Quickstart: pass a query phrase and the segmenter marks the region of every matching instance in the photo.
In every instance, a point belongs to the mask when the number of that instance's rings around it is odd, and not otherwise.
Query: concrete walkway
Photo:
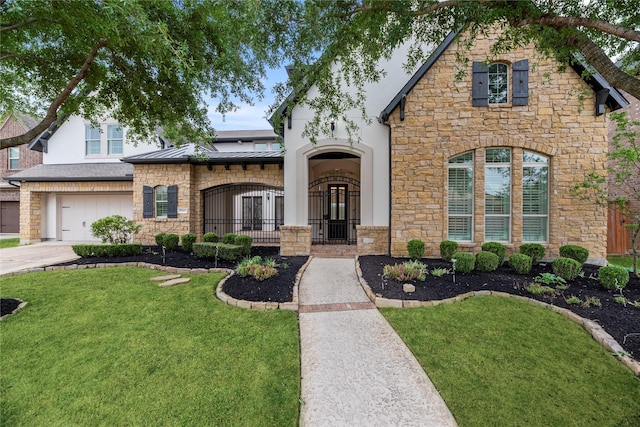
[[[456,422],[439,394],[417,361],[404,343],[365,295],[357,279],[354,259],[336,258],[314,258],[303,274],[299,289],[302,381],[301,386],[301,426],[457,426]]]
[[[0,249],[0,276],[27,269],[41,267],[53,264],[70,261],[79,258],[72,250],[70,242],[63,242],[51,241],[49,242],[43,242],[11,248]]]

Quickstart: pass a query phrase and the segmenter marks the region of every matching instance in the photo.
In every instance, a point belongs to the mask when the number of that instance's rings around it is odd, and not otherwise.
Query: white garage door
[[[66,241],[89,241],[98,242],[101,240],[94,238],[91,234],[91,224],[98,219],[113,215],[121,215],[131,219],[133,216],[133,206],[132,195],[100,195],[89,194],[85,195],[62,196],[60,206],[60,220],[61,240]]]

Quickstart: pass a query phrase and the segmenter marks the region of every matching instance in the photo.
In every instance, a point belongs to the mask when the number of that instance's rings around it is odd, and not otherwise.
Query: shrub
[[[222,243],[229,244],[235,244],[235,240],[237,237],[237,235],[233,233],[227,233],[223,235],[222,239]]]
[[[552,264],[553,273],[568,281],[573,280],[577,277],[581,270],[582,264],[574,259],[562,257],[559,257],[554,260]]]
[[[540,283],[546,285],[556,285],[556,287],[566,285],[566,280],[552,273],[542,273],[537,276],[533,279],[536,283]]]
[[[622,267],[614,266],[605,266],[598,269],[598,279],[601,285],[605,288],[611,290],[623,289],[629,281],[629,272]]]
[[[440,248],[440,254],[442,259],[446,261],[451,262],[452,256],[457,251],[459,246],[457,242],[449,240],[441,241]]]
[[[503,264],[506,254],[507,249],[505,245],[497,242],[487,242],[482,245],[482,251],[486,251],[491,252],[498,256],[499,260],[499,265]]]
[[[533,243],[527,243],[529,244],[524,244],[519,247],[519,252],[522,254],[527,255],[532,258],[532,263],[537,264],[545,255],[546,250],[541,244]]]
[[[462,273],[468,273],[474,270],[475,266],[475,258],[472,253],[462,252],[457,252],[452,255],[452,261],[455,260],[454,264],[454,268],[455,272]]]
[[[242,246],[243,250],[243,256],[249,256],[251,252],[252,240],[251,236],[245,235],[237,235],[234,241],[234,244],[237,245]]]
[[[212,232],[208,232],[203,235],[203,242],[213,243],[218,242],[218,236],[217,234]]]
[[[183,251],[191,253],[193,244],[196,241],[197,237],[195,234],[189,233],[182,236],[182,247]]]
[[[509,257],[509,265],[516,273],[521,274],[529,274],[531,270],[533,260],[531,256],[521,253],[513,254]]]
[[[385,265],[383,269],[383,276],[399,281],[416,280],[424,281],[426,279],[427,269],[427,265],[415,260],[413,261],[407,261],[401,264]]]
[[[164,245],[164,235],[165,237],[166,233],[160,233],[155,235],[155,241],[157,245],[161,247],[162,246]]]
[[[114,215],[103,218],[97,220],[91,224],[91,232],[94,237],[101,239],[102,243],[119,244],[130,242],[134,234],[136,234],[140,231],[141,227],[140,225],[135,225],[133,221],[129,220],[125,217],[120,215]]]
[[[418,239],[413,239],[408,242],[407,246],[407,250],[410,258],[414,260],[421,259],[424,255],[425,250],[425,246],[424,242]]]
[[[433,268],[435,269],[431,270],[431,275],[435,277],[441,277],[446,274],[450,274],[450,269],[444,268]]]
[[[163,245],[167,250],[172,251],[176,251],[178,247],[179,241],[179,236],[176,234],[165,234],[163,238]]]
[[[589,251],[581,246],[573,245],[565,245],[560,247],[560,256],[566,258],[570,258],[577,261],[581,264],[584,264],[587,260],[589,255]]]
[[[83,257],[105,257],[128,256],[133,256],[142,254],[142,244],[135,244],[125,243],[123,244],[118,244],[96,245],[88,244],[72,245],[72,249],[76,255]]]
[[[495,271],[498,267],[500,263],[499,256],[491,252],[485,251],[480,251],[476,256],[476,268],[481,271],[486,272],[490,272]]]
[[[205,258],[218,258],[224,260],[233,261],[242,257],[242,252],[243,248],[241,246],[221,243],[217,242],[202,242],[193,244],[193,251],[198,257]]]
[[[277,267],[279,267],[275,260],[269,259],[262,260],[261,256],[257,256],[252,258],[246,258],[237,266],[236,271],[242,277],[252,276],[257,280],[262,281],[271,277],[277,274]]]

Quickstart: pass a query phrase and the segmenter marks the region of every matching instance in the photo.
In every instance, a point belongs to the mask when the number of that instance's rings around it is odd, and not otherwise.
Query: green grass
[[[192,283],[159,289],[149,278],[163,273],[147,269],[123,268],[45,272],[2,278],[0,296],[24,299],[29,304],[16,315],[2,321],[0,336],[0,424],[8,426],[33,425],[61,426],[86,425],[243,425],[280,426],[297,424],[300,377],[298,327],[295,313],[288,311],[254,311],[228,306],[215,299],[214,290],[222,274],[191,275]]]
[[[7,248],[15,247],[19,246],[20,242],[20,238],[9,238],[5,239],[0,239],[0,249]]]
[[[381,311],[414,353],[444,398],[460,426],[640,426],[640,380],[598,344],[578,325],[556,313],[523,301],[498,297],[475,297],[459,303],[426,308],[406,309],[385,309]]]
[[[607,256],[607,261],[611,264],[627,268],[632,268],[633,266],[633,257],[631,256]]]

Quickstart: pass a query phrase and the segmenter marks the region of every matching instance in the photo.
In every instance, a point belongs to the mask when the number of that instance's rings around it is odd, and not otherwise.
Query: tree
[[[637,278],[640,274],[638,267],[640,235],[640,121],[633,121],[626,117],[626,112],[613,112],[610,117],[616,124],[616,130],[608,156],[612,161],[608,169],[613,178],[607,184],[607,177],[593,173],[589,173],[584,181],[572,188],[572,194],[584,200],[591,200],[600,205],[609,206],[628,218],[625,227],[630,231],[631,247],[633,259],[633,270]],[[613,190],[608,186],[614,186]]]
[[[406,66],[413,70],[450,31],[465,28],[466,37],[458,42],[470,47],[474,36],[500,25],[504,31],[493,47],[496,53],[533,42],[541,53],[556,57],[561,64],[569,64],[575,53],[581,53],[589,64],[615,86],[640,99],[640,19],[636,0],[304,0],[217,0],[100,0],[0,0],[1,19],[0,28],[0,110],[20,111],[45,118],[26,135],[0,141],[0,148],[25,143],[66,114],[80,114],[93,120],[108,112],[138,135],[150,134],[160,125],[171,140],[207,141],[211,131],[204,102],[205,93],[220,101],[218,108],[222,113],[233,108],[232,97],[247,103],[264,92],[260,80],[267,68],[292,63],[291,86],[275,88],[281,101],[293,89],[299,103],[308,103],[317,113],[306,133],[313,137],[329,125],[320,117],[344,117],[344,111],[362,107],[364,82],[379,79],[385,72],[375,67],[380,58],[387,57],[402,43],[412,43]],[[314,82],[321,95],[308,100],[305,89]],[[610,57],[621,57],[621,67],[611,62]],[[355,89],[349,94],[341,89],[345,83]],[[356,127],[345,120],[352,132]]]

